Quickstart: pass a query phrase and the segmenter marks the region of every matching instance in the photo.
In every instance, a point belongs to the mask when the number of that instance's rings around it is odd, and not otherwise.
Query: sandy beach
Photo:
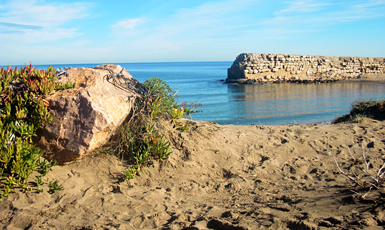
[[[327,125],[240,126],[229,125],[223,126],[210,122],[183,120],[191,128],[187,131],[181,132],[171,128],[171,124],[164,123],[166,134],[172,145],[173,153],[167,161],[161,162],[155,161],[141,170],[141,176],[128,181],[123,180],[126,165],[118,158],[99,151],[85,158],[64,166],[55,166],[46,177],[51,180],[58,180],[65,189],[54,193],[19,192],[12,194],[0,203],[0,226],[5,229],[234,229],[322,229],[326,228],[345,229],[382,229],[381,225],[385,224],[385,213],[378,193],[374,190],[367,195],[366,200],[358,199],[350,189],[354,188],[353,183],[339,172],[334,160],[333,154],[344,170],[348,171],[351,166],[352,156],[359,159],[364,151],[373,169],[379,169],[383,163],[385,142],[385,122],[367,119],[363,123]]]

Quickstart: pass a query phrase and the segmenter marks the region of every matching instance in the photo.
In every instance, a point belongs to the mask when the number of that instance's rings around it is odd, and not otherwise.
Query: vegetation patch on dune
[[[130,115],[129,115],[124,123],[120,128],[116,139],[117,141],[116,148],[112,151],[126,160],[132,165],[125,172],[125,180],[129,180],[140,174],[140,169],[154,159],[161,161],[166,160],[171,153],[170,144],[161,132],[162,122],[172,122],[175,128],[181,131],[187,130],[189,128],[181,124],[177,119],[185,118],[195,111],[192,107],[188,107],[184,104],[180,105],[176,102],[175,93],[163,80],[156,78],[151,78],[142,84],[145,88],[145,92],[141,97],[137,97]]]
[[[369,101],[359,101],[352,104],[352,109],[350,113],[346,115],[336,118],[333,122],[334,124],[344,122],[353,122],[357,123],[361,122],[364,118],[370,118],[378,120],[384,120],[385,118],[385,100],[379,101],[367,100]]]
[[[52,166],[56,164],[53,160],[49,162],[42,157],[43,151],[37,147],[32,142],[32,137],[36,135],[36,131],[43,126],[43,122],[51,122],[55,119],[48,110],[48,103],[45,99],[45,96],[56,90],[73,87],[73,84],[63,85],[59,84],[55,75],[55,70],[52,66],[46,70],[37,70],[31,65],[18,69],[11,69],[11,67],[0,69],[0,201],[16,188],[20,188],[24,191],[32,190],[32,186],[28,184],[28,178],[34,171],[40,175],[36,177],[35,182],[37,192],[43,191],[41,186],[45,184],[42,179],[49,171]],[[61,188],[56,181],[52,183],[46,182],[50,192]]]

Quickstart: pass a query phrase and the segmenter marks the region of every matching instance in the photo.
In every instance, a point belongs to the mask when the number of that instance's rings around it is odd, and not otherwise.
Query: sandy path
[[[332,154],[336,154],[341,166],[346,166],[350,159],[349,150],[357,158],[362,157],[363,145],[370,162],[376,167],[383,163],[385,147],[385,122],[369,120],[359,124],[320,125],[270,126],[222,126],[208,122],[185,121],[190,127],[190,131],[180,132],[169,128],[167,134],[173,145],[173,155],[164,163],[154,162],[142,171],[141,176],[127,182],[123,181],[124,164],[113,156],[97,155],[83,159],[66,166],[55,166],[47,178],[60,180],[65,189],[54,194],[16,193],[0,203],[0,226],[9,229],[163,229],[312,229],[334,228],[361,229],[382,229],[381,225],[385,223],[385,213],[381,205],[375,206],[368,196],[367,203],[351,200],[350,182],[338,172]]]

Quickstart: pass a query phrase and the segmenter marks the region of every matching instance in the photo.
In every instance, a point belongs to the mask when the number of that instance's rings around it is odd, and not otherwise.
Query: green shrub
[[[385,100],[381,100],[383,101],[358,101],[352,104],[352,109],[350,113],[346,115],[336,118],[333,122],[334,124],[344,122],[354,122],[358,123],[360,122],[365,118],[370,118],[380,120],[384,120],[385,118]]]
[[[128,168],[125,172],[125,180],[133,179],[135,175],[140,175],[140,168],[153,159],[162,161],[167,159],[171,153],[170,144],[161,133],[157,124],[166,120],[171,120],[175,128],[181,131],[188,130],[188,126],[180,123],[176,119],[184,118],[194,111],[188,108],[184,105],[177,105],[175,98],[175,94],[169,86],[162,80],[156,78],[152,78],[143,83],[147,91],[142,96],[137,98],[133,107],[132,113],[120,128],[118,134],[118,141],[115,153],[120,155],[135,165]]]
[[[148,89],[145,95],[151,111],[151,119],[157,119],[159,114],[168,117],[173,115],[173,109],[177,109],[179,107],[175,100],[174,92],[172,90],[163,80],[156,78],[151,78],[142,84]]]
[[[46,70],[37,70],[30,65],[24,68],[16,69],[6,68],[0,69],[0,189],[0,201],[17,187],[22,188],[24,191],[32,189],[28,187],[28,179],[32,172],[36,171],[43,176],[49,172],[49,168],[56,164],[53,162],[49,162],[42,158],[43,152],[38,148],[32,144],[32,137],[36,135],[36,130],[42,127],[43,122],[49,122],[54,120],[47,107],[48,105],[44,98],[44,96],[52,92],[55,88],[56,84],[55,70],[52,66]]]
[[[156,127],[153,121],[142,114],[140,114],[135,119],[125,123],[120,128],[118,138],[118,144],[115,150],[115,152],[135,165],[126,170],[126,180],[131,179],[136,175],[139,175],[140,169],[148,163],[152,159],[156,159],[162,161],[168,158],[171,153],[169,143]]]
[[[185,108],[183,107],[179,108],[172,108],[172,112],[171,114],[173,119],[177,119],[184,118],[185,116]]]
[[[167,85],[165,81],[157,78],[151,78],[142,84],[148,89],[145,95],[146,100],[149,105],[152,119],[158,119],[158,115],[160,115],[164,118],[171,118],[175,119],[184,118],[188,117],[191,113],[202,112],[196,109],[203,105],[199,103],[190,103],[188,106],[186,102],[184,102],[179,105],[176,101],[175,97],[176,93]]]

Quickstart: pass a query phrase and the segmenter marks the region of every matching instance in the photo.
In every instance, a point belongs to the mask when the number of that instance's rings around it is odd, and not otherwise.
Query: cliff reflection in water
[[[233,124],[283,124],[306,123],[316,123],[329,122],[338,116],[348,113],[351,109],[351,105],[354,101],[368,99],[384,99],[385,84],[362,83],[356,82],[334,82],[336,83],[313,84],[296,84],[290,83],[258,85],[228,85],[228,104],[231,111],[231,119]]]

